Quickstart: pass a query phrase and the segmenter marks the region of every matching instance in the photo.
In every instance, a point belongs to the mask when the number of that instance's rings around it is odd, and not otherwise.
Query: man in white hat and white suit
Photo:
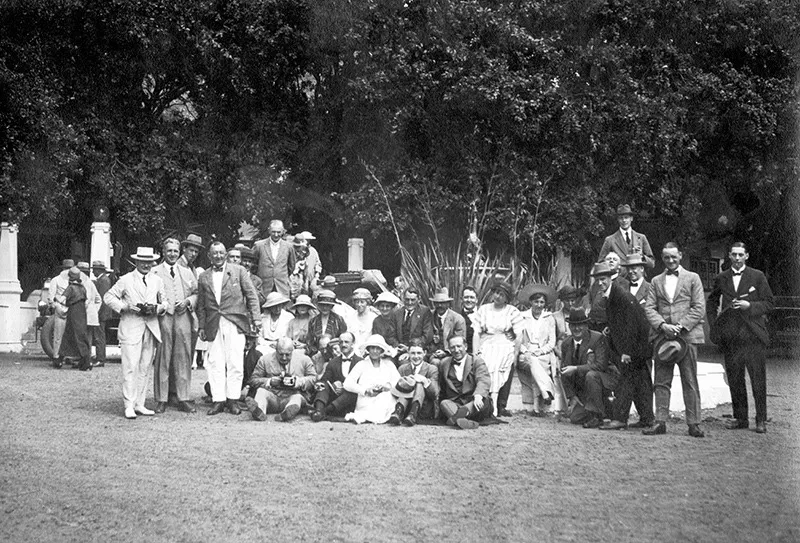
[[[136,254],[130,256],[136,266],[135,270],[123,276],[104,296],[105,303],[120,314],[118,337],[120,345],[123,376],[122,390],[126,418],[133,419],[138,415],[153,415],[154,411],[147,409],[145,405],[148,372],[153,362],[157,345],[161,340],[158,316],[166,311],[166,295],[162,280],[151,272],[152,266],[159,257],[150,247],[139,247]]]

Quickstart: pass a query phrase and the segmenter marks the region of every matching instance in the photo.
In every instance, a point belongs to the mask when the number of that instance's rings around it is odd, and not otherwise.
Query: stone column
[[[20,297],[22,290],[18,278],[17,225],[3,222],[0,225],[0,352],[20,352],[22,348],[20,323],[22,322],[20,304]]]
[[[361,238],[348,238],[348,271],[363,271],[363,256],[364,240]]]
[[[111,258],[113,251],[111,241],[111,225],[107,222],[93,222],[91,228],[92,237],[91,241],[90,258],[90,264],[95,261],[99,260],[103,262],[108,270],[111,266]]]

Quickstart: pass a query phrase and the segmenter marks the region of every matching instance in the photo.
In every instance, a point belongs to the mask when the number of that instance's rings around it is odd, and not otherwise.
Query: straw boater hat
[[[354,290],[352,297],[353,300],[362,299],[372,301],[372,296],[369,290],[365,288],[361,287]]]
[[[321,289],[318,293],[316,301],[317,305],[325,304],[326,305],[335,305],[339,303],[336,297],[336,294],[331,290],[325,289]]]
[[[69,269],[75,266],[75,263],[73,259],[63,259],[61,265],[62,269]]]
[[[337,285],[337,281],[335,277],[331,275],[328,275],[323,278],[322,282],[322,286],[327,289],[331,289],[335,287]]]
[[[565,319],[568,323],[573,324],[583,324],[589,322],[589,318],[584,308],[572,308],[569,314]]]
[[[157,261],[161,256],[155,253],[152,247],[137,247],[137,253],[129,256],[132,260],[153,262]]]
[[[518,300],[527,304],[535,295],[543,295],[545,298],[545,303],[548,305],[554,302],[557,296],[556,291],[548,285],[535,283],[528,285],[521,290],[518,295]]]
[[[201,250],[205,248],[203,244],[202,239],[199,235],[193,234],[188,234],[181,244],[183,246],[189,245],[194,246]]]
[[[619,216],[628,215],[633,216],[633,213],[630,205],[628,204],[619,204],[616,210],[616,215]]]
[[[311,309],[315,309],[315,306],[312,304],[311,299],[308,295],[300,294],[302,295],[297,296],[295,303],[291,307],[293,310],[299,306],[305,306]]]
[[[88,271],[90,270],[90,266],[88,262],[84,261],[79,261],[76,266],[79,270],[84,271]]]
[[[416,382],[413,377],[409,375],[410,376],[401,377],[390,390],[392,395],[399,398],[410,398],[414,395],[414,391],[416,386]]]
[[[441,303],[452,302],[453,298],[449,296],[448,288],[444,287],[443,288],[437,289],[434,296],[430,300],[431,303]]]
[[[101,270],[105,271],[106,267],[104,262],[99,260],[95,260],[94,262],[93,260],[91,267],[95,270]]]
[[[400,303],[400,299],[389,291],[384,291],[378,295],[375,301],[375,305],[382,303],[388,303],[393,305],[397,305]]]
[[[268,308],[284,304],[290,301],[289,298],[278,292],[270,292],[267,296],[265,302],[262,307],[264,308]]]
[[[656,344],[654,350],[654,357],[656,361],[665,362],[675,362],[681,359],[685,354],[688,347],[684,339],[679,336],[671,339],[661,338]]]
[[[590,276],[594,277],[606,275],[610,276],[615,275],[616,271],[612,269],[608,263],[604,262],[600,262],[594,264],[590,273]]]
[[[363,351],[366,352],[368,347],[378,347],[382,349],[385,354],[390,352],[391,348],[386,342],[382,335],[378,334],[373,334],[369,336],[363,345]]]
[[[621,263],[620,266],[624,267],[643,266],[647,266],[647,261],[646,257],[642,254],[635,254],[637,253],[628,255]]]

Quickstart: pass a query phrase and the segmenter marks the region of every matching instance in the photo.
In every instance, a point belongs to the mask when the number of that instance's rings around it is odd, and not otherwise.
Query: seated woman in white
[[[394,409],[395,400],[390,391],[400,378],[398,371],[393,361],[388,355],[390,348],[382,336],[376,334],[369,337],[363,346],[368,357],[357,363],[347,376],[343,384],[344,389],[358,395],[355,411],[346,415],[345,419],[354,421],[358,424],[365,422],[370,422],[378,424],[387,423]]]
[[[262,315],[262,325],[257,348],[263,355],[268,356],[275,351],[275,344],[277,340],[283,337],[288,337],[288,325],[294,319],[294,315],[283,308],[290,300],[279,292],[271,292],[267,297],[266,301],[262,307],[265,311]]]

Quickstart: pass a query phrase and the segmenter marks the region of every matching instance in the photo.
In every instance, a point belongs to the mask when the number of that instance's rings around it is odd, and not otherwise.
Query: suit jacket
[[[337,356],[330,360],[320,380],[323,382],[327,381],[331,383],[338,381],[343,383],[346,377],[343,372],[342,365],[342,356]],[[364,359],[354,352],[351,357],[349,370],[352,370],[358,362]]]
[[[401,306],[394,310],[393,314],[394,328],[394,336],[391,341],[387,338],[385,338],[390,345],[395,346],[402,344],[408,345],[410,340],[416,338],[423,338],[423,347],[426,348],[432,342],[433,334],[432,311],[427,307],[420,304],[416,308],[411,315],[411,324],[409,337],[403,338],[402,330],[405,313],[405,307]]]
[[[147,328],[154,335],[157,341],[161,341],[160,328],[157,315],[142,316],[137,313],[126,311],[127,307],[142,303],[157,304],[159,313],[163,313],[166,309],[166,296],[163,283],[159,277],[151,273],[146,274],[147,285],[142,281],[142,274],[135,270],[123,276],[108,290],[103,298],[104,302],[113,310],[121,314],[118,331],[119,344],[134,344],[140,342]]]
[[[609,357],[608,346],[604,335],[594,331],[589,331],[589,337],[582,340],[577,353],[575,351],[574,338],[568,338],[562,344],[562,367],[577,366],[577,373],[580,378],[584,378],[589,371],[595,371],[600,373],[603,386],[610,390],[614,389],[618,381],[619,371],[609,363]]]
[[[725,270],[716,277],[714,287],[708,299],[707,306],[707,314],[708,320],[712,325],[712,333],[718,336],[723,344],[735,339],[739,332],[740,326],[746,326],[753,335],[767,347],[769,343],[769,335],[766,325],[766,314],[774,310],[774,297],[765,276],[761,271],[745,266],[741,276],[738,289],[734,289],[732,269]],[[734,318],[726,319],[724,324],[717,329],[718,309],[733,311]],[[746,310],[735,310],[731,308],[733,301],[738,299],[748,301],[751,306]]]
[[[440,340],[436,347],[447,349],[449,339],[453,337],[459,336],[466,339],[466,323],[464,317],[449,308],[444,315],[442,321],[442,329],[440,335]],[[438,314],[432,313],[432,325],[435,331],[438,318]]]
[[[606,237],[599,253],[598,262],[603,261],[607,254],[613,251],[623,259],[628,255],[637,252],[632,249],[636,247],[641,247],[641,252],[646,259],[646,268],[651,269],[656,265],[651,247],[645,235],[631,229],[631,246],[629,247],[619,227],[613,234]],[[626,272],[625,268],[622,268],[620,273],[624,276]]]
[[[469,313],[468,314],[463,308],[460,313],[460,314],[465,321],[465,337],[467,342],[467,346],[470,351],[473,343],[474,330],[472,323],[472,317],[474,314],[475,310]]]
[[[257,292],[259,300],[259,306],[263,308],[263,305],[266,301],[266,297],[263,291],[263,281],[256,274],[250,273],[249,275],[252,282]]]
[[[651,351],[649,345],[649,335],[650,327],[643,308],[629,291],[618,285],[612,284],[606,307],[608,323],[610,333],[609,340],[611,350],[617,359],[624,353],[634,358],[644,359],[649,358]]]
[[[224,266],[220,302],[217,302],[213,283],[213,268],[203,272],[198,279],[198,288],[196,314],[198,319],[199,330],[204,330],[206,341],[213,342],[217,334],[219,326],[219,319],[223,316],[232,322],[245,334],[250,334],[254,324],[260,321],[260,308],[258,302],[258,296],[250,279],[248,271],[240,265],[227,263]]]
[[[706,306],[703,286],[699,275],[679,266],[678,282],[675,291],[674,299],[670,302],[666,293],[665,286],[666,270],[659,275],[653,278],[645,306],[645,312],[651,327],[650,340],[653,341],[664,335],[660,328],[662,324],[677,324],[682,327],[681,336],[686,341],[690,343],[703,343],[705,338],[703,327]]]
[[[189,311],[193,310],[197,303],[197,281],[192,271],[185,267],[177,265],[174,266],[175,278],[171,278],[170,267],[165,261],[160,264],[152,268],[151,272],[159,277],[164,284],[164,288],[166,295],[165,303],[167,303],[166,314],[171,315],[175,314],[175,303],[182,301],[187,302]]]
[[[95,286],[101,299],[105,296],[106,292],[112,287],[112,279],[109,273],[105,272],[95,279]],[[113,310],[103,301],[98,312],[98,319],[101,324],[113,317]]]
[[[635,298],[640,305],[644,306],[649,292],[651,288],[651,283],[642,278],[640,281],[643,281],[636,293]],[[628,288],[627,292],[630,292],[630,288]]]
[[[301,393],[308,398],[313,388],[317,375],[311,359],[299,350],[295,350],[289,362],[286,367],[281,366],[277,359],[277,353],[273,352],[260,358],[249,379],[248,383],[251,389],[262,388],[268,389],[280,396],[286,396]],[[296,376],[296,385],[294,389],[273,388],[269,385],[271,378],[281,376],[282,374]]]
[[[592,322],[599,323],[607,323],[607,317],[606,310],[607,298],[603,296],[599,289],[599,283],[595,280],[591,285],[587,294],[589,298],[589,308],[590,306],[589,316]],[[621,273],[611,283],[625,288],[629,288],[629,283]]]
[[[462,363],[465,364],[462,383],[455,378],[455,371],[451,371],[452,357],[447,357],[442,360],[439,366],[439,401],[450,400],[462,405],[471,402],[475,395],[481,395],[485,400],[489,398],[491,380],[488,368],[481,358],[468,354]]]
[[[255,251],[257,275],[262,279],[262,291],[265,297],[274,289],[286,296],[290,295],[289,275],[294,271],[296,257],[292,244],[284,240],[280,240],[277,258],[273,259],[270,245],[271,241],[269,238],[255,242],[253,249]]]
[[[425,389],[425,399],[435,403],[439,396],[440,389],[439,378],[439,373],[436,366],[424,361],[422,361],[420,365],[421,367],[418,373],[429,379],[430,383]],[[403,377],[414,374],[414,366],[410,361],[401,365],[398,369],[400,376]]]

